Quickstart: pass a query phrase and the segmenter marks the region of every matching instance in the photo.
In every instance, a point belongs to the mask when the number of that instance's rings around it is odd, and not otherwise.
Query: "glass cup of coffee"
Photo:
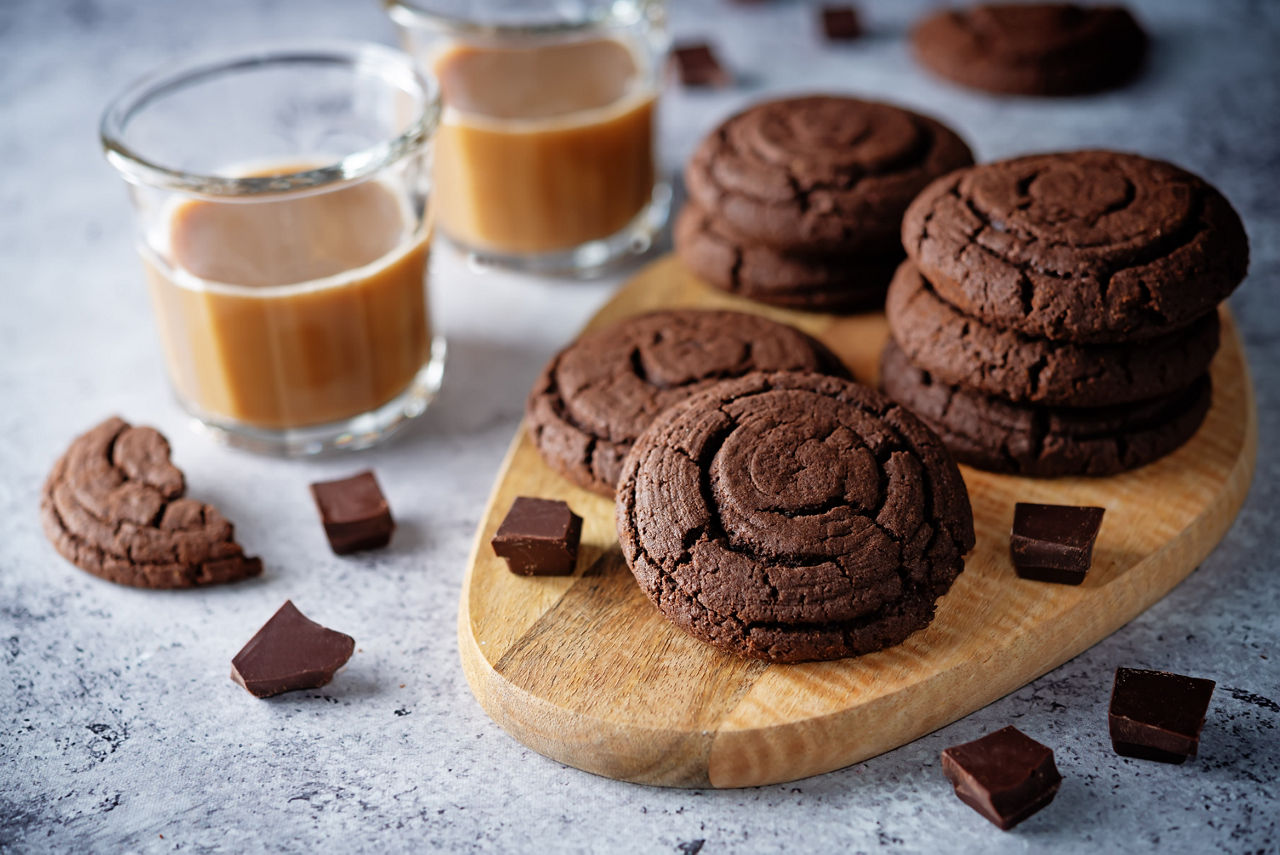
[[[391,48],[361,44],[280,46],[192,62],[142,80],[117,97],[103,113],[101,135],[107,158],[128,183],[136,216],[136,235],[172,386],[185,409],[222,441],[254,450],[291,456],[372,445],[424,411],[441,383],[445,347],[433,327],[427,292],[428,257],[432,239],[430,153],[439,119],[438,86],[410,58]]]
[[[667,218],[671,193],[656,167],[656,108],[668,43],[663,0],[383,0],[400,31],[404,46],[440,83],[444,108],[433,170],[440,232],[480,262],[530,272],[589,275],[648,249]]]

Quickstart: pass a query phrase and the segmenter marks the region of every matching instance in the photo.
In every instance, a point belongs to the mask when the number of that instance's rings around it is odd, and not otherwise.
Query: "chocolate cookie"
[[[939,297],[910,260],[901,265],[891,285],[885,309],[894,339],[912,363],[928,372],[935,380],[1020,402],[1077,407],[1098,407],[1158,398],[1183,390],[1207,370],[1220,342],[1218,312],[1211,312],[1184,329],[1138,344],[1079,344],[1029,337],[976,322]]]
[[[729,311],[673,310],[636,316],[599,331],[584,335],[550,360],[533,387],[526,406],[527,429],[544,460],[572,482],[603,495],[612,496],[623,461],[633,442],[658,414],[671,405],[716,382],[758,370],[796,370],[847,375],[847,370],[824,345],[801,331],[757,315]]]
[[[42,490],[41,517],[46,535],[63,556],[82,569],[113,582],[147,588],[181,588],[238,581],[262,573],[261,559],[247,556],[234,538],[233,526],[213,507],[184,497],[184,474],[170,463],[170,448],[165,438],[151,427],[133,427],[114,416],[75,439],[53,468]]]
[[[958,461],[986,470],[1042,477],[1077,475],[1104,476],[1138,468],[1174,451],[1195,434],[1211,404],[1211,383],[1206,374],[1185,389],[1148,402],[1104,408],[1052,408],[1014,403],[937,381],[927,372],[913,365],[891,339],[882,356],[881,377],[885,392],[911,410],[937,433]]]
[[[687,267],[707,283],[721,289],[759,302],[806,310],[834,312],[855,312],[882,306],[887,285],[901,257],[901,252],[868,256],[784,253],[735,234],[691,202],[683,208],[675,224],[674,237],[676,252]]]
[[[1248,242],[1239,218],[1225,198],[1201,179],[1170,164],[1130,154],[1093,150],[1022,157],[960,170],[933,183],[910,205],[902,225],[903,246],[939,296],[967,315],[996,326],[1039,337],[1080,342],[1128,341],[1153,338],[1186,326],[1213,310],[1242,281],[1248,266]]]
[[[974,162],[968,147],[954,132],[933,119],[891,105],[844,97],[819,95],[765,102],[729,118],[700,143],[686,167],[685,176],[690,195],[696,203],[741,236],[782,250],[885,253],[897,250],[897,227],[910,200],[933,178]]]
[[[1120,7],[1084,7],[1066,3],[992,4],[934,13],[917,23],[910,37],[917,61],[937,74],[965,86],[1000,93],[1036,95],[1082,94],[1116,86],[1130,79],[1142,65],[1147,43],[1146,35],[1128,11]]]
[[[736,655],[779,662],[831,659],[863,654],[897,644],[932,621],[936,603],[963,568],[963,556],[974,546],[973,520],[967,492],[957,468],[935,435],[906,410],[875,391],[847,380],[811,374],[760,372],[719,384],[666,411],[640,438],[625,463],[618,491],[617,522],[623,553],[642,589],[669,620],[696,637]]]

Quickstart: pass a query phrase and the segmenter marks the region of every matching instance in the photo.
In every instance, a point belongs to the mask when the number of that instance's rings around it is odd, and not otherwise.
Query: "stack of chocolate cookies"
[[[825,311],[855,311],[879,306],[902,251],[897,239],[900,220],[910,200],[933,179],[974,162],[968,147],[952,130],[932,119],[891,105],[844,97],[819,95],[764,102],[726,120],[701,142],[684,171],[690,199],[675,225],[675,250],[688,268],[713,286],[757,301],[794,308]]]
[[[1109,151],[1084,151],[1024,157],[960,170],[933,183],[909,206],[901,232],[908,257],[896,274],[885,306],[892,335],[882,358],[883,388],[931,426],[960,461],[984,469],[1034,476],[1107,475],[1139,467],[1175,450],[1196,432],[1210,406],[1211,389],[1208,368],[1219,342],[1218,306],[1245,277],[1249,244],[1239,218],[1225,198],[1203,180],[1168,163]]]

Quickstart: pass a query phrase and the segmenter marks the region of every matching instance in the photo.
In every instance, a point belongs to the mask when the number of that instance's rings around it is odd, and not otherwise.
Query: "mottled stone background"
[[[585,285],[473,274],[446,253],[438,253],[434,294],[452,345],[446,387],[432,411],[403,439],[358,461],[376,467],[402,525],[389,551],[344,561],[329,554],[305,489],[310,480],[350,472],[356,461],[278,462],[221,449],[191,433],[169,395],[130,233],[125,191],[97,151],[97,114],[112,92],[144,71],[196,52],[286,36],[394,37],[374,0],[49,0],[3,0],[0,4],[0,661],[0,850],[145,851],[373,850],[734,852],[757,851],[1277,851],[1280,591],[1276,543],[1280,423],[1280,241],[1280,2],[1151,0],[1137,5],[1156,42],[1148,74],[1129,90],[1082,100],[993,99],[937,83],[911,64],[902,35],[924,3],[862,2],[871,35],[847,47],[821,44],[810,4],[673,0],[672,24],[679,37],[713,36],[742,81],[732,91],[669,94],[664,105],[664,166],[674,174],[698,137],[732,109],[765,93],[827,88],[892,99],[948,119],[985,160],[1032,150],[1107,145],[1169,158],[1211,178],[1244,214],[1254,249],[1251,277],[1232,302],[1243,326],[1257,390],[1262,448],[1250,501],[1224,542],[1191,578],[1127,628],[1034,684],[935,734],[854,768],[793,784],[732,792],[661,791],[600,779],[544,759],[504,735],[473,702],[459,668],[455,640],[456,600],[475,524],[537,368],[609,295],[617,280]],[[166,431],[197,495],[219,505],[270,569],[260,581],[201,593],[151,593],[110,586],[69,567],[42,539],[36,513],[39,482],[71,436],[113,412]],[[1011,834],[1000,834],[954,798],[938,766],[939,749],[1011,722],[1054,747],[1065,781],[1055,803]],[[1104,715],[1112,671],[1118,664],[1165,668],[1218,680],[1199,759],[1181,768],[1118,758],[1108,747]],[[356,636],[360,652],[326,690],[257,702],[227,679],[229,658],[286,596],[319,620]]]

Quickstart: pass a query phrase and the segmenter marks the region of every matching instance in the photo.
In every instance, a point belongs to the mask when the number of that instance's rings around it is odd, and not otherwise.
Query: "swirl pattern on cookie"
[[[234,537],[234,527],[214,507],[185,497],[185,476],[171,462],[168,441],[151,427],[134,427],[114,416],[75,439],[53,468],[44,486],[40,514],[46,535],[62,555],[81,569],[114,582],[145,588],[182,588],[238,581],[262,573],[261,559],[246,556]]]
[[[846,380],[810,374],[761,372],[719,384],[664,413],[641,437],[626,462],[618,490],[617,523],[623,553],[642,589],[669,620],[696,637],[736,655],[779,662],[831,659],[863,654],[897,644],[932,621],[935,605],[963,568],[963,557],[975,544],[968,494],[956,467],[936,436],[907,411],[875,391]]]
[[[670,310],[637,316],[579,338],[552,358],[535,383],[526,406],[527,428],[544,461],[577,485],[611,497],[624,459],[633,442],[663,409],[721,380],[760,370],[792,370],[847,374],[847,370],[825,346],[804,332],[757,315],[730,311]]]
[[[685,174],[690,195],[704,210],[712,211],[738,234],[780,249],[819,251],[888,251],[895,247],[898,222],[911,199],[932,179],[974,161],[968,147],[952,130],[930,118],[887,104],[842,97],[817,95],[765,102],[731,117],[703,140],[688,163]]]
[[[910,205],[902,225],[903,244],[909,256],[943,299],[968,315],[995,326],[1045,338],[1083,342],[1128,341],[1152,338],[1186,326],[1214,309],[1242,280],[1248,267],[1248,244],[1241,221],[1226,199],[1203,180],[1168,163],[1117,152],[1091,150],[1016,158],[958,171],[933,183]]]

